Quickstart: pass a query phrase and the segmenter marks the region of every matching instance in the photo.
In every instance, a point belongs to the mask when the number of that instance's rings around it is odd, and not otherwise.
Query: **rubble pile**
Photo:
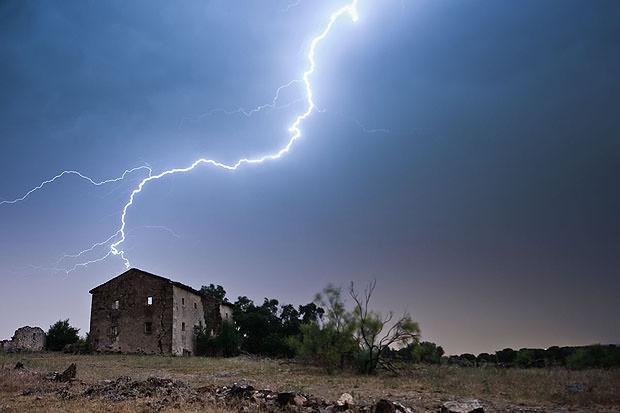
[[[201,401],[196,392],[188,385],[181,381],[154,377],[150,377],[145,380],[134,380],[129,377],[120,377],[115,380],[106,380],[88,387],[83,393],[84,396],[93,398],[98,397],[113,401],[122,401],[143,398],[152,398],[162,400],[169,403],[188,402],[199,402]]]

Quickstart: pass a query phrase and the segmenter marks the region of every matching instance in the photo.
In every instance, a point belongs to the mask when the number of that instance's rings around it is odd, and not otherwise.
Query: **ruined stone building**
[[[39,327],[24,326],[16,330],[11,340],[4,340],[0,341],[0,351],[8,352],[23,351],[30,351],[37,352],[45,349],[46,339],[46,333]]]
[[[102,352],[159,353],[181,355],[191,355],[196,353],[195,327],[206,327],[213,333],[219,330],[222,322],[232,321],[232,305],[228,303],[221,303],[212,297],[204,295],[191,287],[169,279],[137,269],[132,269],[90,290],[92,297],[90,329],[93,350]]]

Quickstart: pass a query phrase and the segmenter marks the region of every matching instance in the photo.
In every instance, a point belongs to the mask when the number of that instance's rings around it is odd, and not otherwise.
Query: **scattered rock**
[[[453,401],[445,402],[440,410],[441,413],[484,413],[484,409],[481,403],[477,400],[468,400],[466,401]]]
[[[340,397],[336,402],[337,407],[338,406],[347,408],[355,405],[352,395],[348,393],[343,393]]]
[[[413,409],[406,407],[400,403],[391,401],[384,399],[382,399],[377,402],[374,409],[374,413],[413,413]]]
[[[396,408],[394,404],[390,401],[388,400],[383,399],[379,400],[375,406],[375,408],[374,412],[377,413],[394,413],[396,412]]]
[[[583,383],[572,383],[565,386],[566,391],[573,394],[582,393],[588,390],[586,385]]]
[[[308,400],[305,396],[298,394],[294,397],[293,401],[296,406],[300,407],[305,405]]]
[[[230,395],[235,397],[244,398],[249,396],[253,394],[254,390],[255,390],[253,386],[246,384],[242,384],[234,383],[231,387],[229,391]]]
[[[289,392],[281,392],[277,394],[276,401],[280,406],[285,406],[290,404],[294,404],[294,399],[296,395],[295,393]]]
[[[20,361],[19,361],[15,364],[14,368],[15,370],[24,369],[24,364]]]
[[[29,389],[24,389],[21,394],[23,396],[27,396],[32,394],[32,389],[31,389],[27,388]]]
[[[68,382],[75,378],[77,373],[77,369],[75,363],[72,363],[66,370],[61,373],[56,375],[55,377],[55,381],[64,382]]]
[[[197,392],[184,382],[161,378],[151,377],[144,381],[133,380],[128,377],[121,377],[113,381],[101,382],[91,386],[84,391],[83,395],[90,398],[97,397],[116,402],[143,398],[152,399],[150,410],[156,411],[183,402],[203,402],[203,399],[197,395]]]

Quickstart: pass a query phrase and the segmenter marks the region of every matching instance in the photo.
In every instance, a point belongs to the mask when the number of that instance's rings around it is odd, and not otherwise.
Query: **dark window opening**
[[[185,331],[185,323],[183,322],[181,326],[181,331]]]
[[[182,305],[185,305],[185,301],[183,297],[182,300]]]
[[[151,334],[152,332],[152,322],[145,322],[144,325],[144,333],[147,334]]]
[[[197,304],[198,303],[194,302],[194,309],[197,309]]]

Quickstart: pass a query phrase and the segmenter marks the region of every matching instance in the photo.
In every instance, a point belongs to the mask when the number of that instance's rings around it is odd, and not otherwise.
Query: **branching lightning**
[[[109,250],[104,254],[91,260],[80,262],[64,272],[69,273],[81,267],[85,267],[91,264],[103,261],[112,256],[119,256],[123,261],[126,267],[130,268],[130,263],[122,246],[126,239],[127,215],[136,198],[142,191],[148,183],[159,180],[168,176],[189,172],[202,165],[207,165],[230,171],[234,171],[246,164],[259,164],[280,158],[289,152],[295,143],[302,135],[301,127],[304,121],[315,111],[316,107],[313,97],[311,78],[316,68],[315,52],[318,46],[330,33],[335,23],[343,16],[348,16],[355,22],[359,18],[357,8],[358,0],[351,0],[348,4],[331,13],[328,23],[323,30],[311,40],[307,55],[308,66],[304,72],[301,79],[288,82],[278,88],[271,103],[262,105],[248,111],[239,109],[229,113],[240,113],[248,117],[255,113],[267,108],[276,108],[281,91],[296,84],[302,83],[305,93],[306,110],[297,115],[288,129],[290,134],[288,142],[278,150],[270,154],[253,158],[242,158],[233,163],[224,163],[211,159],[201,158],[184,167],[171,169],[155,174],[149,166],[142,166],[127,170],[119,177],[102,181],[96,181],[77,171],[70,170],[64,171],[33,188],[21,197],[10,201],[2,201],[0,204],[14,204],[25,200],[28,196],[65,175],[76,175],[93,185],[98,186],[122,180],[130,173],[143,169],[148,171],[148,175],[140,181],[130,194],[128,202],[122,208],[120,228],[105,240],[93,244],[88,248],[75,254],[66,255],[60,258],[56,264],[58,266],[66,259],[76,259],[85,256],[99,248],[109,244]]]
[[[212,109],[195,117],[188,117],[181,119],[179,126],[182,126],[187,120],[198,121],[208,116],[211,116],[217,113],[221,113],[225,115],[235,115],[239,114],[249,118],[253,115],[267,109],[281,109],[289,107],[294,104],[304,101],[304,99],[296,99],[285,104],[279,105],[276,103],[279,101],[281,92],[286,89],[294,85],[303,83],[303,81],[299,79],[294,79],[278,87],[271,101],[271,102],[259,105],[251,109],[247,109],[242,107],[230,110],[219,108]]]
[[[124,171],[120,177],[100,181],[96,181],[89,177],[75,170],[66,170],[49,179],[42,182],[37,186],[29,190],[22,196],[12,200],[6,200],[0,201],[0,205],[7,204],[15,204],[25,200],[33,193],[41,189],[45,186],[52,183],[66,175],[75,175],[91,184],[95,186],[101,186],[110,183],[121,181],[130,173],[140,170],[148,170],[149,177],[152,172],[151,166],[145,165],[129,169]]]

